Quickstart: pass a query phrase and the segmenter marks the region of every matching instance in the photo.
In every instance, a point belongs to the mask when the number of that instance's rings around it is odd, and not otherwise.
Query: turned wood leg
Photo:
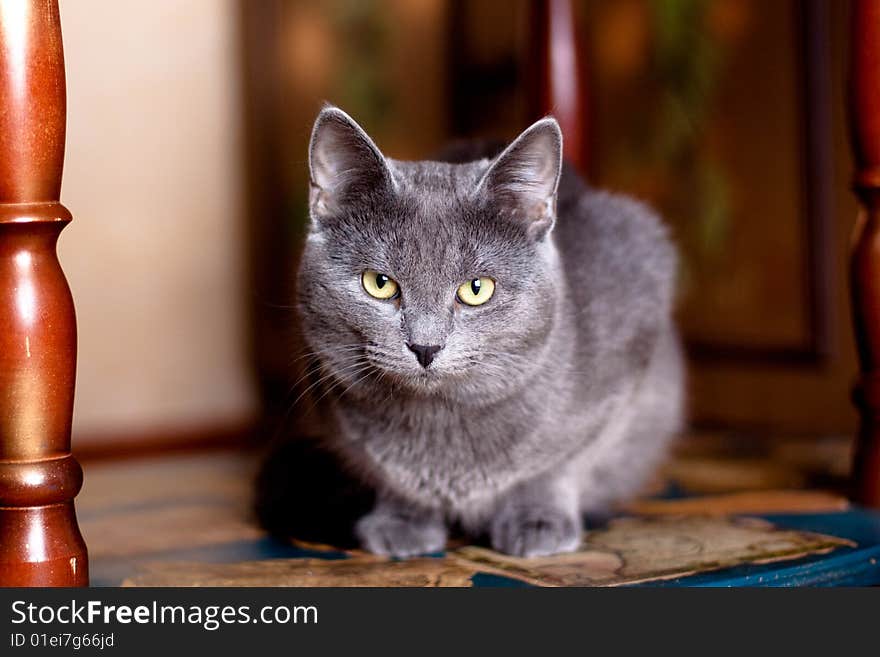
[[[76,331],[73,301],[54,249],[60,232],[72,216],[59,202],[64,150],[66,111],[64,63],[57,0],[0,0],[0,586],[79,586],[88,584],[87,552],[76,521],[73,500],[82,484],[82,470],[69,451],[75,375]]]
[[[533,121],[552,113],[558,121],[564,135],[564,158],[586,176],[590,167],[588,102],[586,85],[585,54],[581,32],[572,0],[533,0],[530,4],[527,62],[529,112]]]
[[[850,277],[854,325],[859,353],[861,373],[854,397],[860,412],[860,425],[855,454],[854,471],[855,497],[861,503],[875,507],[880,506],[880,0],[855,0],[851,6],[849,103],[852,143],[856,166],[854,189],[862,206],[854,231],[852,245]]]

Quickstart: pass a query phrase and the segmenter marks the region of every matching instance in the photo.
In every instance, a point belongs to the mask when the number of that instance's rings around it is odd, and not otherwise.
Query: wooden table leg
[[[82,470],[69,451],[75,375],[76,331],[73,301],[55,251],[57,237],[72,215],[59,203],[65,139],[66,103],[64,64],[57,0],[0,0],[0,586],[77,586],[89,584],[86,548],[76,521],[73,500],[82,485]]]
[[[861,368],[861,376],[855,392],[855,398],[861,417],[854,467],[855,498],[861,503],[876,507],[880,506],[880,0],[855,0],[851,5],[849,103],[852,143],[856,165],[854,188],[862,207],[856,222],[852,243],[850,279],[854,322]]]

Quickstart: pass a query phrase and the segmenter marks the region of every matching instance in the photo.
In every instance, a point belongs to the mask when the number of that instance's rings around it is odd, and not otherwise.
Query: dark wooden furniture
[[[75,369],[76,331],[72,299],[54,250],[58,235],[72,216],[59,202],[65,131],[65,80],[57,0],[0,0],[0,312],[0,585],[85,585],[89,581],[86,549],[76,522],[73,500],[82,483],[82,471],[69,451]],[[855,228],[851,266],[852,299],[862,372],[855,396],[861,415],[855,470],[856,498],[867,505],[880,506],[880,64],[880,0],[853,0],[851,17],[850,98],[852,137],[857,166],[854,186],[863,207]],[[535,0],[531,3],[530,62],[533,78],[532,115],[556,114],[566,135],[566,157],[586,173],[590,162],[585,63],[572,0]]]
[[[849,100],[851,135],[856,167],[854,178],[854,189],[862,205],[854,230],[851,263],[851,287],[855,329],[862,373],[854,395],[861,417],[854,468],[856,499],[865,504],[880,508],[880,0],[854,0],[851,9],[851,22]]]
[[[863,208],[857,220],[852,241],[851,282],[854,323],[862,372],[854,395],[861,417],[854,462],[854,498],[865,506],[880,507],[880,0],[854,0],[850,17],[850,69],[849,90],[851,133],[856,165],[854,188]],[[533,118],[552,112],[559,120],[567,137],[565,157],[586,173],[589,164],[588,113],[583,51],[572,4],[569,0],[534,0],[531,4],[529,71]],[[816,2],[806,3],[801,18],[806,24],[804,51],[810,65],[818,69],[817,82],[808,76],[804,101],[824,114],[817,122],[820,130],[827,120],[825,105],[830,89],[820,52],[825,45],[821,8]],[[830,158],[830,148],[808,131],[806,137],[811,162]],[[821,188],[815,171],[808,170],[806,176],[812,187]],[[813,198],[812,202],[827,213],[827,198]]]
[[[536,119],[551,114],[557,119],[565,136],[564,157],[584,174],[588,173],[590,160],[589,145],[589,122],[588,101],[585,70],[586,62],[582,36],[578,28],[578,20],[572,0],[533,0],[530,6],[529,43],[527,70],[530,92],[528,96],[531,118]]]
[[[57,237],[72,216],[59,202],[65,142],[66,105],[65,76],[57,0],[0,0],[0,586],[79,586],[88,584],[87,550],[76,522],[73,499],[82,485],[82,469],[69,451],[75,375],[76,331],[73,301],[55,252]]]

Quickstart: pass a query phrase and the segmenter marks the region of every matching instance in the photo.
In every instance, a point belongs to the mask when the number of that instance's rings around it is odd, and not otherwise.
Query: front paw
[[[355,532],[364,549],[377,554],[398,557],[406,557],[440,551],[446,547],[447,531],[443,521],[435,518],[414,518],[381,512],[373,512],[361,518],[355,526]]]
[[[493,519],[490,530],[491,545],[495,550],[519,557],[532,557],[552,555],[576,550],[580,546],[582,529],[580,519],[557,509],[542,507],[510,507],[503,510]]]

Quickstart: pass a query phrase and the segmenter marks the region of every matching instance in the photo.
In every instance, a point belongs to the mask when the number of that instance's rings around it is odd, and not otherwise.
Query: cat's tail
[[[321,447],[319,441],[308,438],[296,438],[283,441],[270,450],[264,459],[256,479],[255,513],[260,523],[272,536],[282,540],[296,539],[346,548],[358,545],[352,530],[356,521],[373,508],[375,494],[349,473],[342,462],[331,452]]]

